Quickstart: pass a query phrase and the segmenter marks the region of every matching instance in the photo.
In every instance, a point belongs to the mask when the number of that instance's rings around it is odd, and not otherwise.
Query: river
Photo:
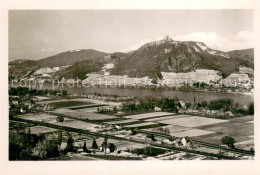
[[[101,94],[113,95],[124,96],[129,96],[142,98],[147,96],[160,97],[167,97],[172,98],[177,97],[181,100],[185,101],[186,102],[192,102],[195,96],[196,101],[201,101],[205,100],[207,101],[216,99],[227,98],[233,99],[235,103],[237,102],[242,105],[248,105],[249,103],[254,101],[254,99],[253,94],[232,93],[210,92],[187,92],[177,91],[167,90],[135,89],[112,88],[108,88],[102,87],[104,88],[97,87],[93,88],[75,87],[77,86],[72,87],[65,86],[61,87],[55,87],[54,89],[57,90],[65,90],[70,94],[76,94],[74,93],[80,94],[84,93],[87,94],[94,94],[95,92]],[[52,84],[47,84],[45,83],[42,87],[42,89],[53,89]],[[36,86],[35,89],[39,89],[39,86]]]

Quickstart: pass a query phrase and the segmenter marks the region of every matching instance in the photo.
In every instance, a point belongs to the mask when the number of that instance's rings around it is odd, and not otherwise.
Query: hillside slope
[[[204,43],[191,41],[187,41],[183,42],[179,41],[175,41],[168,37],[161,40],[148,43],[142,46],[136,51],[129,56],[127,60],[119,61],[115,66],[111,73],[118,75],[128,75],[131,77],[141,77],[148,76],[151,78],[162,78],[160,72],[187,72],[202,68],[205,69],[212,69],[220,71],[224,77],[225,77],[234,72],[238,71],[240,66],[252,66],[249,61],[239,58],[232,58],[225,52],[220,51],[209,48]]]
[[[85,50],[76,50],[64,52],[59,54],[42,59],[38,60],[37,62],[43,67],[53,67],[60,66],[71,65],[77,62],[83,61],[85,60],[89,60],[93,59],[102,58],[106,55],[106,53],[98,51],[91,49],[87,49]]]

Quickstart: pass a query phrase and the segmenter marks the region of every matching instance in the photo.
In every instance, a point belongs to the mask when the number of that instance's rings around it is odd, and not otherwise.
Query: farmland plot
[[[70,107],[68,107],[68,109],[75,110],[85,109],[95,107],[104,107],[108,105],[100,104],[88,104],[86,105],[81,105]],[[84,103],[83,101],[82,103]]]
[[[224,120],[208,118],[203,117],[191,116],[192,117],[188,117],[172,119],[164,120],[160,121],[160,123],[176,125],[188,127],[196,127],[206,125],[215,124],[217,123],[228,122],[228,120]]]
[[[104,115],[96,113],[86,112],[81,112],[65,109],[67,110],[60,110],[55,112],[58,113],[71,116],[77,118],[82,119],[97,120],[112,119],[117,117],[114,116]]]
[[[79,109],[76,111],[81,112],[93,112],[91,113],[97,112],[97,107],[93,107],[89,108]]]
[[[39,126],[32,126],[34,127],[30,127],[30,131],[32,135],[33,134],[48,133],[58,131],[57,129],[47,127]]]
[[[212,134],[215,132],[204,130],[198,129],[194,129],[193,128],[183,131],[171,132],[170,135],[177,137],[187,137],[185,136],[192,137],[205,135]]]
[[[162,116],[171,115],[174,113],[162,112],[151,112],[153,113],[148,113],[133,115],[127,116],[127,118],[138,119],[143,119],[153,117]]]
[[[94,124],[81,121],[77,120],[71,120],[67,122],[63,122],[59,123],[59,125],[64,126],[75,128],[82,129],[86,129],[93,126],[97,126],[97,124],[94,125]]]
[[[174,115],[172,116],[162,116],[154,118],[146,119],[144,120],[147,121],[159,122],[164,120],[173,119],[185,117],[191,117],[188,115]]]
[[[152,125],[156,125],[158,123],[150,122],[144,122],[140,123],[131,125],[127,125],[124,127],[131,128],[140,127]]]
[[[121,120],[117,121],[105,122],[108,124],[122,124],[134,122],[137,122],[139,120],[132,119],[129,119],[125,120]]]
[[[220,140],[221,140],[222,137],[227,136],[233,137],[236,141],[237,142],[241,142],[249,140],[253,139],[252,138],[251,136],[254,135],[254,124],[249,123],[245,121],[243,122],[239,122],[235,120],[231,119],[231,121],[229,122],[216,124],[205,126],[198,127],[196,128],[201,129],[215,132],[217,134],[210,136],[212,135],[206,136],[199,137],[201,136],[194,138],[200,141],[203,141],[216,144],[221,144]]]
[[[21,115],[18,117],[26,120],[41,121],[49,121],[56,120],[57,116],[47,114],[43,113],[42,114],[38,114],[37,115],[35,114],[31,114]]]
[[[171,125],[169,126],[165,126],[160,128],[168,128],[170,131],[170,133],[179,132],[188,130],[192,129],[192,128],[180,126],[175,125]],[[144,130],[156,132],[157,127],[156,129],[150,128],[151,129],[146,129]]]

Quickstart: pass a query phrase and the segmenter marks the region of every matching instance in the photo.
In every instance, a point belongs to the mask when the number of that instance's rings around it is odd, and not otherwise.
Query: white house
[[[183,137],[181,140],[182,145],[185,146],[187,145],[187,142],[185,138]]]
[[[162,111],[162,109],[158,107],[156,107],[155,106],[154,111]]]

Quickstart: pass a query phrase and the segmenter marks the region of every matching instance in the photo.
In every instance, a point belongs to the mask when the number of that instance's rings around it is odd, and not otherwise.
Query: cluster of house
[[[46,103],[47,104],[35,104],[33,101],[33,99],[27,98],[20,99],[19,96],[10,96],[9,109],[11,111],[17,111],[17,109],[18,109],[20,113],[33,112],[44,111],[53,110],[53,107]]]

